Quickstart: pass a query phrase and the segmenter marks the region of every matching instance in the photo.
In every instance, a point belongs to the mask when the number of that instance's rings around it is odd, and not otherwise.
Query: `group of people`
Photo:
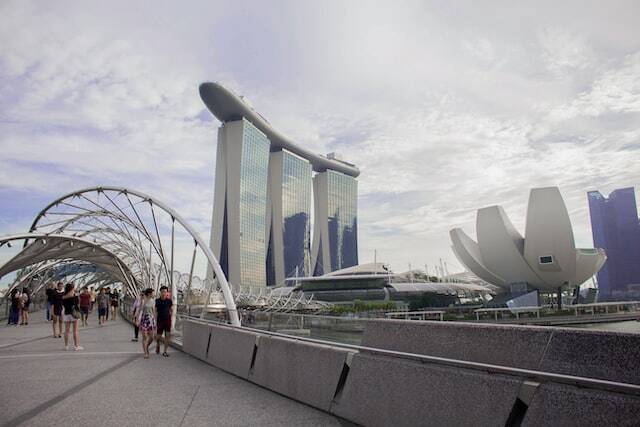
[[[88,326],[88,315],[93,312],[95,306],[97,303],[99,315],[99,325],[102,326],[109,318],[109,307],[111,307],[111,314],[112,320],[116,320],[117,316],[117,309],[119,305],[120,296],[117,290],[112,290],[108,288],[101,288],[99,294],[92,288],[85,288],[78,294],[79,302],[78,307],[82,326]],[[59,295],[63,290],[64,284],[60,282],[56,285],[52,284],[46,289],[47,303],[47,308],[46,315],[47,321],[54,321],[54,336],[56,336],[55,328],[56,320],[60,322],[59,317],[61,314],[61,304]]]
[[[149,359],[149,348],[155,337],[156,340],[156,354],[160,353],[161,342],[164,346],[162,356],[169,357],[168,350],[171,337],[172,315],[173,303],[166,285],[160,288],[160,297],[154,300],[154,289],[148,288],[137,297],[132,306],[132,317],[134,320],[134,338],[131,340],[137,342],[139,337],[139,331],[143,332],[142,347],[145,359]]]
[[[79,321],[83,327],[88,325],[88,318],[96,305],[98,309],[98,323],[101,327],[109,320],[110,314],[112,321],[116,320],[120,299],[119,291],[108,288],[101,288],[97,294],[93,288],[84,288],[78,293],[75,284],[71,282],[67,283],[60,282],[50,284],[46,290],[47,305],[46,310],[46,320],[52,322],[53,338],[62,338],[64,325],[64,350],[70,350],[70,333],[73,339],[73,349],[77,351],[83,350],[79,338]],[[132,306],[132,318],[134,322],[134,337],[132,341],[138,341],[140,330],[143,334],[142,345],[145,360],[149,358],[149,349],[155,338],[156,342],[155,354],[160,354],[162,344],[163,348],[162,356],[169,357],[168,350],[171,338],[173,310],[173,302],[167,286],[161,286],[159,298],[154,298],[154,291],[151,287],[143,291],[135,300]],[[28,314],[31,301],[31,292],[26,288],[21,292],[15,288],[11,294],[11,308],[9,323],[17,325],[21,318],[21,324],[27,325],[29,318]]]
[[[84,350],[79,343],[78,323],[81,322],[82,326],[88,326],[88,316],[98,304],[100,327],[104,324],[109,315],[108,308],[110,304],[113,309],[112,320],[115,320],[119,299],[117,290],[112,291],[108,288],[101,288],[98,295],[93,289],[85,288],[78,294],[74,283],[70,282],[65,285],[62,281],[55,284],[50,284],[46,290],[47,303],[46,320],[52,322],[53,338],[62,338],[62,327],[64,322],[64,342],[65,350],[69,350],[69,333],[73,333],[74,351]]]
[[[29,310],[31,302],[31,293],[29,289],[25,287],[21,291],[16,288],[11,291],[10,298],[10,308],[8,324],[16,326],[19,324],[22,325],[28,325],[29,319]]]

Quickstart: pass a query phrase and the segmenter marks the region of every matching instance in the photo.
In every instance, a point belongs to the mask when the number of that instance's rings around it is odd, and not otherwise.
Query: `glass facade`
[[[331,271],[358,265],[357,232],[357,179],[332,170],[327,170],[327,190],[329,244]]]
[[[588,197],[594,246],[606,250],[607,260],[597,275],[598,279],[599,298],[606,299],[610,298],[623,297],[625,293],[640,290],[640,223],[638,216],[634,189],[630,187],[613,191],[607,200],[599,191],[588,192]]]
[[[285,278],[294,277],[297,270],[300,277],[308,275],[310,251],[310,220],[312,181],[312,167],[308,161],[288,152],[283,149],[282,178],[282,209],[283,231],[284,273]]]
[[[240,282],[242,286],[266,286],[266,274],[265,267],[266,251],[265,247],[268,165],[269,159],[270,143],[266,136],[248,121],[243,120],[242,147],[240,166],[240,193],[239,197],[240,235]]]

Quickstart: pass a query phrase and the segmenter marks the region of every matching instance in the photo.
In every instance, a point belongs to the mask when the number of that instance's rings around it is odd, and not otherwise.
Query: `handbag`
[[[76,305],[74,305],[72,309],[72,317],[75,319],[80,319],[81,317],[81,312],[78,306]]]

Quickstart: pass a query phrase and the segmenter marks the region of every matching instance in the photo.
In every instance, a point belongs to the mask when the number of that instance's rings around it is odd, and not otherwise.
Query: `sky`
[[[84,2],[4,1],[0,3],[0,235],[27,231],[35,215],[52,200],[78,189],[101,185],[123,186],[146,192],[169,204],[208,239],[211,218],[218,121],[207,111],[197,92],[200,82],[217,81],[243,96],[280,131],[317,153],[336,152],[359,167],[359,262],[385,261],[396,271],[435,265],[441,257],[452,272],[463,270],[450,249],[448,230],[458,226],[474,237],[476,209],[499,203],[523,234],[529,189],[558,185],[568,207],[578,247],[592,247],[586,191],[599,190],[605,195],[619,187],[640,187],[640,2],[538,1],[523,2],[383,1]]]

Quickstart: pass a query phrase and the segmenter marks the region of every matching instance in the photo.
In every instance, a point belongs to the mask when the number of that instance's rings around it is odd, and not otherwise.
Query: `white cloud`
[[[640,142],[637,122],[640,100],[640,36],[636,21],[638,5],[621,4],[614,8],[581,3],[516,5],[490,11],[478,6],[433,5],[422,2],[376,5],[353,2],[283,2],[277,9],[268,5],[166,4],[150,9],[135,3],[100,4],[3,2],[0,13],[0,188],[37,192],[49,199],[87,185],[112,184],[130,186],[157,196],[176,208],[206,234],[211,210],[216,120],[209,120],[196,90],[202,80],[218,80],[249,99],[275,126],[310,149],[324,153],[337,150],[360,167],[360,260],[371,261],[374,247],[392,265],[432,263],[441,256],[454,265],[447,230],[460,225],[472,232],[477,207],[503,203],[515,224],[522,228],[529,187],[559,184],[571,211],[578,242],[591,244],[585,192],[640,184],[636,147]],[[10,229],[0,221],[0,233]]]

